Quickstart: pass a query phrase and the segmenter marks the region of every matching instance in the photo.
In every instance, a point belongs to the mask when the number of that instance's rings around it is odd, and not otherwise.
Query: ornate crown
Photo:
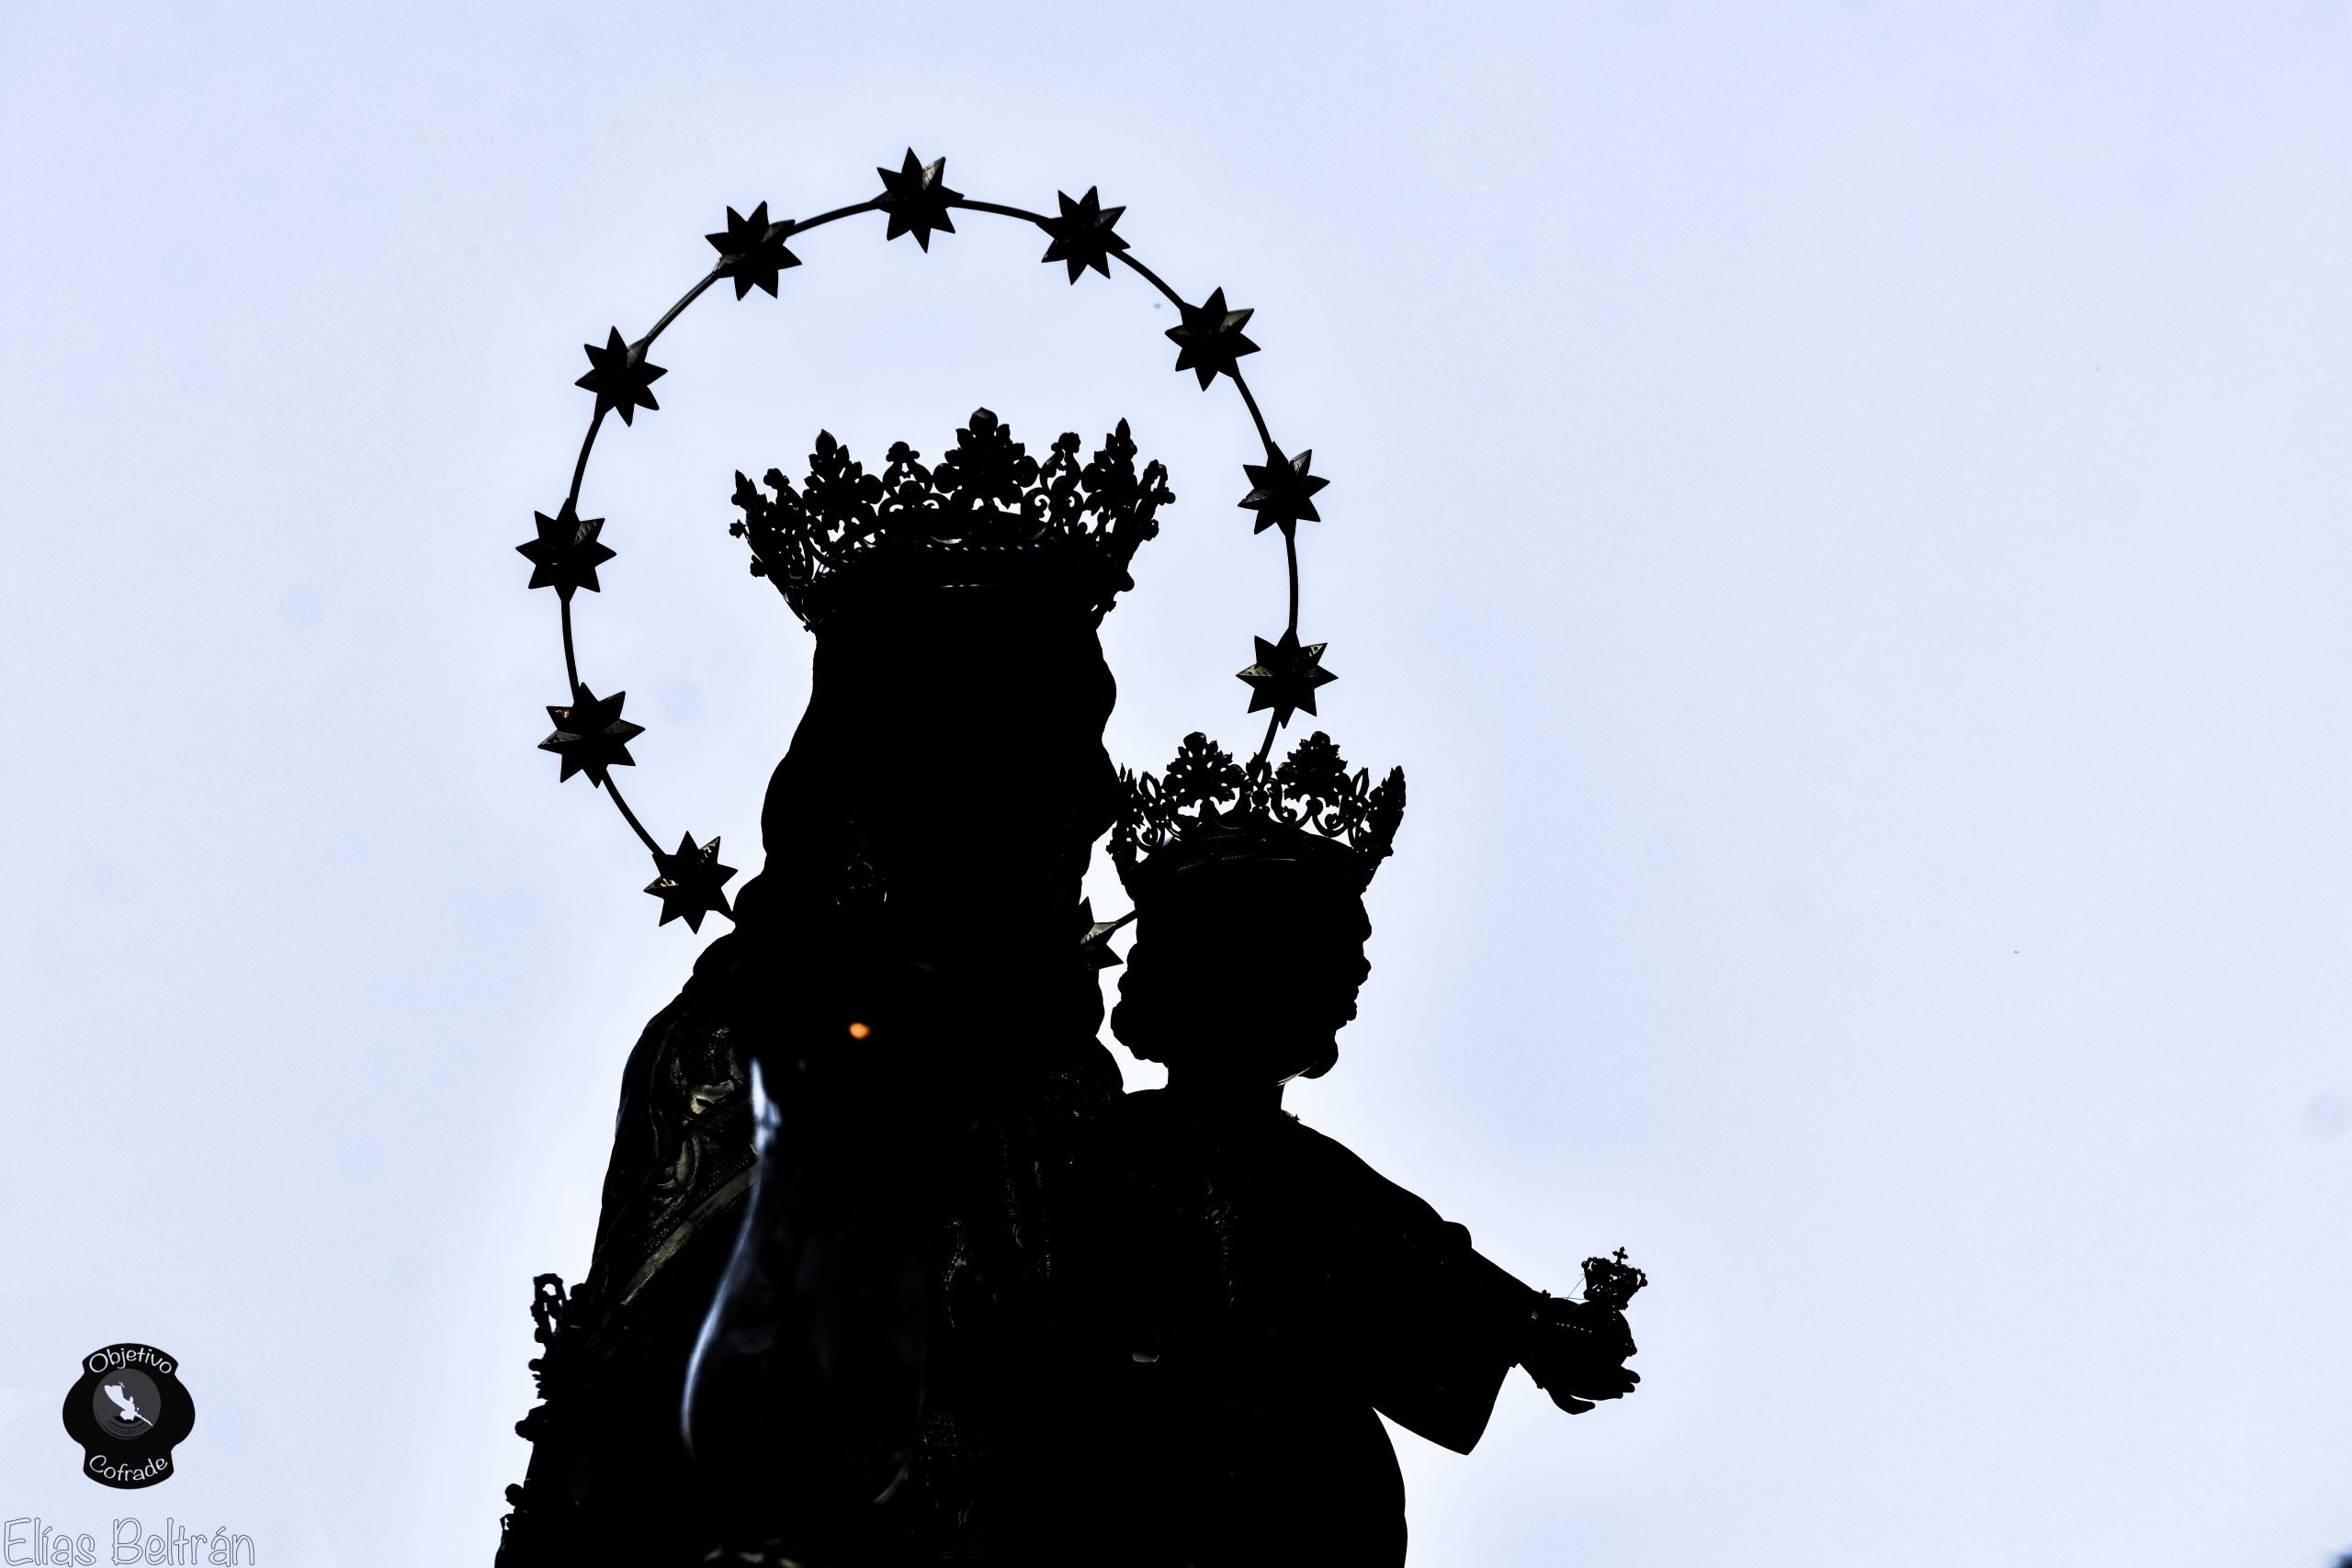
[[[1376,786],[1362,768],[1351,773],[1329,736],[1317,730],[1303,740],[1279,766],[1270,767],[1262,756],[1243,765],[1200,732],[1187,736],[1162,777],[1126,774],[1127,803],[1112,838],[1112,852],[1126,888],[1139,906],[1187,872],[1214,864],[1289,862],[1350,895],[1362,894],[1391,847],[1407,802],[1404,773],[1396,768]]]
[[[1132,582],[1126,568],[1138,546],[1158,533],[1157,508],[1173,502],[1164,466],[1154,460],[1136,474],[1135,445],[1124,420],[1082,467],[1077,434],[1062,434],[1040,463],[991,412],[982,407],[956,434],[956,446],[929,468],[904,441],[891,446],[883,472],[870,475],[830,433],[820,432],[800,490],[774,467],[763,478],[774,500],[738,471],[733,500],[745,514],[729,531],[749,540],[752,572],[773,581],[798,617],[813,629],[876,579],[961,587],[1038,578],[1068,591],[1080,608],[1098,618]]]
[[[1622,1312],[1633,1296],[1648,1283],[1645,1271],[1628,1263],[1625,1248],[1620,1247],[1611,1256],[1588,1258],[1582,1264],[1586,1285],[1585,1300],[1611,1310]]]

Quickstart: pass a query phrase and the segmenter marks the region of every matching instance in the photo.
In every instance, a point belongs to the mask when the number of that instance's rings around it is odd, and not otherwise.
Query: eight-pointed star
[[[1320,666],[1320,658],[1328,644],[1301,645],[1295,629],[1286,629],[1278,642],[1254,637],[1257,659],[1252,666],[1238,672],[1238,677],[1251,687],[1253,694],[1249,711],[1253,713],[1272,706],[1278,727],[1286,725],[1296,710],[1317,715],[1316,690],[1338,677]]]
[[[653,851],[658,875],[643,891],[662,900],[662,925],[682,918],[697,934],[704,914],[714,912],[734,919],[722,887],[736,874],[736,869],[718,863],[718,837],[697,848],[690,832],[683,835],[675,853]]]
[[[576,773],[584,773],[597,787],[605,784],[610,766],[634,764],[626,743],[644,732],[643,728],[620,717],[626,692],[618,692],[600,700],[584,684],[580,686],[573,705],[548,706],[547,712],[557,728],[538,747],[560,756],[562,765],[559,782],[566,781]]]
[[[600,543],[599,535],[605,520],[578,518],[572,499],[566,498],[555,517],[535,512],[537,537],[516,547],[516,550],[535,564],[528,588],[555,587],[562,600],[568,603],[578,587],[600,592],[596,568],[614,558],[616,552]]]
[[[906,152],[902,167],[897,171],[876,167],[886,189],[877,205],[889,216],[886,241],[911,231],[925,253],[933,231],[956,232],[947,209],[962,199],[962,194],[944,185],[944,157],[923,166],[910,147]]]
[[[650,383],[666,374],[666,369],[646,361],[643,347],[625,343],[616,328],[611,328],[606,345],[582,344],[593,368],[574,384],[595,393],[597,414],[611,410],[618,412],[625,424],[633,423],[633,413],[638,407],[658,411],[659,404],[650,391]]]
[[[1069,281],[1074,285],[1089,266],[1108,277],[1107,254],[1127,250],[1127,242],[1114,232],[1114,226],[1124,212],[1124,207],[1102,209],[1097,187],[1090,187],[1085,196],[1075,203],[1066,193],[1057,192],[1060,215],[1040,220],[1053,240],[1041,260],[1048,264],[1059,260],[1067,264]]]
[[[707,241],[719,252],[719,272],[733,279],[738,299],[744,298],[754,285],[775,297],[780,270],[802,265],[785,244],[796,227],[792,220],[769,221],[767,202],[762,201],[747,219],[728,207],[726,231],[707,234]]]
[[[1179,302],[1182,323],[1164,333],[1181,348],[1176,370],[1193,369],[1204,390],[1219,372],[1238,376],[1237,358],[1258,351],[1258,346],[1241,333],[1255,310],[1227,310],[1222,288],[1217,288],[1200,308]]]
[[[1245,465],[1245,473],[1254,487],[1238,505],[1259,513],[1253,533],[1261,532],[1268,526],[1279,526],[1287,536],[1293,533],[1296,521],[1320,521],[1318,512],[1311,498],[1329,484],[1328,479],[1310,473],[1311,450],[1304,450],[1295,458],[1285,457],[1279,448],[1269,442],[1268,461],[1262,465]]]

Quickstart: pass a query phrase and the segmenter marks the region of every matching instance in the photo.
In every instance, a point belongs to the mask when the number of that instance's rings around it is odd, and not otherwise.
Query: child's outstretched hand
[[[1558,1299],[1546,1293],[1533,1303],[1522,1342],[1520,1362],[1559,1408],[1573,1415],[1591,1410],[1597,1402],[1623,1397],[1639,1383],[1641,1376],[1623,1364],[1636,1349],[1622,1311],[1603,1303]]]

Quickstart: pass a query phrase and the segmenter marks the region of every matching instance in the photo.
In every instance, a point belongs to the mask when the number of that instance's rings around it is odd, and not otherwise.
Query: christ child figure
[[[1634,1348],[1619,1312],[1639,1272],[1600,1259],[1588,1301],[1561,1301],[1524,1284],[1474,1249],[1468,1232],[1282,1109],[1285,1084],[1330,1071],[1368,968],[1363,891],[1392,840],[1405,801],[1401,772],[1374,787],[1318,732],[1278,768],[1241,766],[1195,734],[1162,780],[1140,779],[1114,846],[1138,921],[1112,1026],[1132,1053],[1168,1066],[1166,1088],[1127,1095],[1106,1124],[1104,1207],[1117,1264],[1104,1316],[1128,1342],[1118,1438],[1144,1562],[1233,1564],[1326,1562],[1380,1568],[1405,1562],[1404,1486],[1380,1416],[1460,1453],[1477,1443],[1509,1369],[1521,1365],[1562,1409],[1577,1414],[1632,1391],[1639,1377],[1623,1365]]]

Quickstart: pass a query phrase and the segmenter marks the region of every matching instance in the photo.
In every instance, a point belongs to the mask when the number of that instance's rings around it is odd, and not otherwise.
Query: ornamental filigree
[[[748,539],[754,574],[770,578],[803,623],[814,627],[834,610],[871,561],[952,552],[963,575],[987,570],[988,558],[1059,550],[1069,558],[1074,590],[1098,615],[1131,581],[1127,569],[1136,549],[1159,532],[1156,512],[1174,500],[1162,464],[1136,465],[1136,448],[1125,420],[1081,465],[1082,440],[1073,432],[1061,434],[1039,461],[989,410],[976,410],[951,448],[931,468],[903,441],[890,446],[883,471],[870,474],[830,432],[820,432],[799,487],[775,467],[763,476],[764,491],[738,471],[733,500],[743,515],[729,530]]]
[[[1201,732],[1187,736],[1162,776],[1125,774],[1128,800],[1113,839],[1113,855],[1132,892],[1158,856],[1182,865],[1214,860],[1292,858],[1303,837],[1348,852],[1348,873],[1360,891],[1392,848],[1406,803],[1403,770],[1395,768],[1376,785],[1364,768],[1351,773],[1337,745],[1319,730],[1307,737],[1276,767],[1261,756],[1243,764]]]

